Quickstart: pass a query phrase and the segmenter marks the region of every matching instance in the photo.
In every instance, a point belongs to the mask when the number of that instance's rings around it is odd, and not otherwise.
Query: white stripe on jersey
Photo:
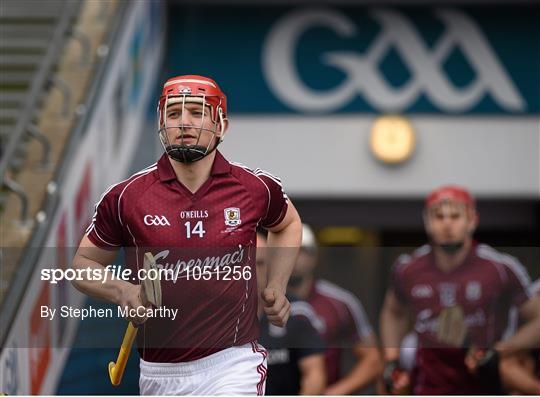
[[[286,193],[283,190],[283,186],[280,179],[277,177],[264,170],[259,169],[258,167],[254,172],[256,175],[261,176],[265,176],[272,180],[281,187],[282,192],[284,197],[286,201],[288,201],[288,197]]]
[[[413,256],[416,258],[426,255],[431,252],[431,247],[429,244],[425,244],[413,251]]]
[[[95,206],[95,210],[91,220],[90,224],[86,230],[86,234],[87,236],[90,232],[93,224],[94,224],[97,214],[97,210],[99,205],[106,195],[108,193],[116,186],[127,181],[132,178],[142,173],[147,173],[156,169],[157,169],[157,163],[155,163],[134,174],[130,176],[130,177],[110,186],[109,187],[100,197],[100,199],[96,202]]]
[[[540,279],[537,280],[531,284],[530,289],[531,295],[540,294]]]
[[[245,287],[244,301],[242,306],[242,310],[239,314],[236,325],[234,337],[233,344],[236,343],[239,330],[239,325],[240,319],[245,311],[246,302],[248,301],[248,296],[249,284],[248,280],[246,280]]]
[[[111,243],[102,238],[99,234],[96,227],[95,228],[95,224],[92,224],[90,230],[87,232],[87,236],[94,230],[97,237],[106,244],[115,247],[120,247],[119,245]]]
[[[277,177],[271,174],[267,171],[258,168],[254,170],[254,173],[258,175],[263,175],[268,177],[278,184],[278,185],[282,186],[281,180]]]
[[[411,264],[413,260],[426,255],[431,252],[431,247],[428,243],[416,249],[412,254],[401,254],[397,259],[395,263],[395,267],[396,271],[403,271],[407,266]]]
[[[281,188],[282,186],[281,179],[267,171],[259,168],[253,169],[241,163],[235,162],[230,162],[230,164],[240,167],[244,169],[257,176],[261,175],[266,176],[271,179],[278,184]]]
[[[311,324],[317,331],[320,334],[324,333],[326,327],[324,321],[318,316],[313,308],[309,303],[305,302],[297,301],[293,301],[291,304],[291,316],[301,315],[305,317],[309,320]]]
[[[361,340],[368,336],[372,333],[372,329],[362,305],[358,299],[352,293],[325,280],[318,280],[315,285],[316,291],[323,295],[327,296],[342,302],[348,307],[351,313]]]
[[[236,166],[253,175],[263,184],[267,191],[268,195],[268,200],[266,214],[265,218],[268,214],[270,206],[271,198],[271,194],[269,188],[263,180],[258,176],[249,168],[243,164],[234,162],[230,162],[230,164]],[[259,220],[259,223],[263,218],[262,216]]]
[[[476,254],[480,257],[491,261],[495,264],[502,264],[508,268],[516,277],[521,284],[526,293],[529,298],[531,297],[531,289],[530,291],[531,282],[530,278],[524,266],[513,256],[500,252],[485,244],[479,244],[476,250]]]

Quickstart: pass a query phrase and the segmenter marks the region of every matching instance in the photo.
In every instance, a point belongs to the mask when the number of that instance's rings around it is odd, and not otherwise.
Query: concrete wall
[[[288,193],[300,196],[331,197],[383,197],[388,198],[421,197],[436,186],[447,183],[458,183],[469,187],[478,197],[505,198],[540,198],[540,117],[478,117],[412,116],[411,121],[416,132],[417,144],[413,157],[401,165],[389,166],[378,162],[369,150],[369,134],[374,117],[365,116],[339,115],[320,117],[294,116],[253,117],[232,115],[230,129],[221,150],[231,158],[247,165],[264,168],[282,178]]]

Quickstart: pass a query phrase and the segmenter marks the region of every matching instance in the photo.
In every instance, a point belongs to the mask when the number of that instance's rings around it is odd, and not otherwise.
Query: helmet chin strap
[[[458,241],[460,242],[455,242],[439,244],[438,245],[445,253],[451,255],[455,255],[464,245],[464,241]]]
[[[216,142],[212,149],[208,150],[206,147],[198,145],[180,145],[174,144],[166,146],[166,151],[169,157],[174,160],[183,163],[193,163],[200,160],[215,150],[219,144],[220,140],[216,138]]]
[[[178,145],[174,144],[169,146],[165,149],[169,157],[174,160],[183,163],[192,163],[197,161],[205,157],[206,148],[199,145]]]

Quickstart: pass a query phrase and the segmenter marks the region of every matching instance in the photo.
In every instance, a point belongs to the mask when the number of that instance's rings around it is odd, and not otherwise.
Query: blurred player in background
[[[322,336],[326,344],[325,357],[328,387],[324,393],[332,395],[343,395],[355,393],[376,381],[382,369],[382,365],[377,345],[377,341],[361,303],[352,293],[325,280],[316,280],[314,273],[318,258],[317,246],[314,234],[310,227],[304,223],[302,233],[302,243],[299,256],[289,283],[289,291],[312,305],[318,315],[324,321],[324,328]],[[341,363],[344,346],[351,346],[356,359],[354,366],[346,375],[341,374]]]
[[[326,378],[324,358],[324,342],[319,334],[322,330],[323,325],[311,306],[307,303],[287,294],[288,299],[291,303],[291,313],[286,326],[281,328],[269,323],[264,313],[264,303],[259,300],[259,314],[261,326],[261,336],[258,342],[268,350],[268,373],[266,385],[266,395],[319,395],[324,393],[326,382]],[[266,237],[262,232],[257,232],[257,278],[261,292],[266,284],[266,267],[265,263],[267,242]]]
[[[73,261],[73,267],[102,269],[111,263],[120,247],[126,247],[126,264],[135,270],[139,270],[145,250],[151,250],[159,264],[166,262],[177,271],[173,280],[161,280],[164,306],[179,308],[180,314],[177,319],[136,317],[130,318],[133,323],[144,325],[138,335],[141,368],[140,387],[141,394],[263,394],[266,374],[265,351],[256,341],[259,335],[255,270],[256,228],[260,226],[269,231],[268,242],[275,247],[299,247],[302,225],[295,209],[284,193],[279,179],[262,170],[252,170],[226,160],[216,148],[223,139],[228,126],[226,97],[214,80],[203,76],[186,75],[172,78],[165,83],[158,105],[159,136],[165,152],[158,162],[108,189],[97,204],[92,221]],[[267,259],[268,279],[262,294],[264,309],[270,323],[278,327],[284,326],[289,316],[290,305],[285,295],[287,282],[296,257],[297,248],[288,248]],[[88,295],[106,300],[120,306],[134,309],[143,306],[140,294],[140,285],[121,280],[87,280],[75,282],[77,288]]]
[[[408,392],[415,394],[481,394],[501,393],[498,363],[500,355],[538,344],[540,313],[538,301],[530,299],[530,279],[525,269],[515,258],[501,253],[486,245],[474,243],[472,236],[479,222],[474,199],[464,188],[447,185],[436,190],[427,197],[424,215],[425,228],[431,243],[418,249],[413,254],[401,256],[393,268],[390,288],[387,292],[381,316],[381,334],[386,360],[384,376],[388,391],[397,394]],[[400,369],[398,361],[400,342],[409,330],[410,315],[419,338],[415,369],[410,376]],[[518,307],[520,316],[525,323],[514,335],[502,342],[501,337],[508,324],[509,311],[512,306]]]

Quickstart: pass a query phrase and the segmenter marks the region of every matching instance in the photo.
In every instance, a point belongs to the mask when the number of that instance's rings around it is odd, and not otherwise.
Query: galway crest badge
[[[224,209],[224,217],[225,225],[234,227],[240,225],[241,223],[240,213],[240,209],[236,207],[231,207]]]

